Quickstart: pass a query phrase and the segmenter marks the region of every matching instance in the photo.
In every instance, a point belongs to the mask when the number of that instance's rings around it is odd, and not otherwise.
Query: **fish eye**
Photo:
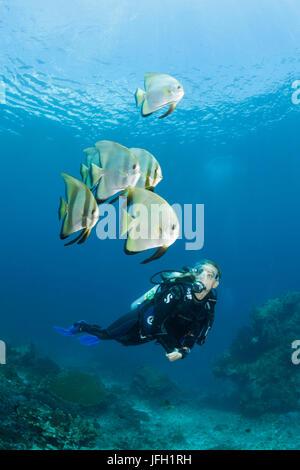
[[[134,164],[132,168],[132,169],[136,169],[136,166],[138,165]]]
[[[175,230],[176,225],[174,224],[172,224],[171,229],[174,230]]]
[[[181,87],[179,84],[177,88],[180,89]]]
[[[92,216],[96,211],[96,209],[93,209],[92,212]]]

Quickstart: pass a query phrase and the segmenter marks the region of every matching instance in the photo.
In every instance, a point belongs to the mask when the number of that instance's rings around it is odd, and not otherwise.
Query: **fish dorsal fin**
[[[124,169],[123,165],[125,165],[125,171],[135,165],[139,168],[138,160],[134,153],[132,152],[126,147],[118,143],[111,141],[100,141],[95,144],[100,153],[101,167],[105,170],[112,170],[114,171],[119,170],[121,173]]]
[[[86,183],[88,175],[89,169],[86,165],[82,163],[80,168],[80,172],[82,179],[83,182]]]
[[[61,173],[66,185],[66,191],[67,201],[69,205],[74,199],[78,192],[79,191],[83,191],[88,190],[87,186],[81,181],[74,177],[65,173]]]
[[[93,163],[92,162],[90,169],[90,175],[91,185],[92,187],[96,185],[99,181],[101,177],[102,177],[104,173],[103,169]]]
[[[144,204],[164,204],[169,205],[162,197],[155,193],[146,189],[142,188],[135,188],[134,190],[133,203]]]
[[[86,162],[88,167],[93,163],[99,165],[100,163],[100,158],[98,150],[94,147],[90,147],[83,150],[83,151],[86,155]]]
[[[158,164],[158,162],[154,156],[148,151],[144,149],[140,148],[130,148],[129,150],[134,153],[140,164],[141,169],[149,165],[149,162],[153,161]],[[143,162],[145,162],[144,166],[143,163]]]
[[[144,76],[144,82],[145,90],[147,91],[148,86],[149,87],[151,80],[155,77],[162,75],[161,73],[154,72],[152,73],[146,73]]]
[[[111,141],[101,140],[103,141],[98,141],[95,145],[100,154],[100,156],[101,164],[102,168],[106,168],[108,165],[109,161],[113,155],[115,155],[123,146],[115,142]]]

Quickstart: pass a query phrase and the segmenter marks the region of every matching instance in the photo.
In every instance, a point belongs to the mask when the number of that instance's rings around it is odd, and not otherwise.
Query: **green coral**
[[[81,405],[90,406],[97,405],[104,401],[106,396],[106,391],[104,386],[96,377],[76,370],[63,372],[53,377],[49,384],[49,391],[56,396],[64,400],[72,402]]]
[[[248,414],[262,414],[266,412],[285,412],[300,409],[300,367],[295,366],[291,360],[292,349],[291,344],[300,335],[300,293],[294,292],[286,294],[279,298],[269,300],[251,312],[251,326],[240,330],[230,348],[216,363],[214,367],[214,374],[221,378],[229,378],[236,385],[240,403],[240,410]]]

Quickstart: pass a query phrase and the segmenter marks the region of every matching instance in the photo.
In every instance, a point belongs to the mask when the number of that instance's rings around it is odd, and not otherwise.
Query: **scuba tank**
[[[167,281],[166,274],[171,282],[171,279],[178,277],[183,273],[181,271],[163,270],[165,271],[160,271],[151,276],[150,281],[151,283],[155,285],[131,304],[130,309],[133,310],[137,308],[142,305],[145,301],[153,299],[159,287],[164,284]],[[152,279],[159,275],[161,276],[161,280],[154,280]],[[167,273],[171,273],[169,274],[167,275]]]
[[[152,300],[154,297],[159,285],[157,284],[133,302],[132,303],[130,307],[131,310],[133,310],[137,308],[147,300]]]
[[[133,310],[141,306],[145,301],[152,300],[160,289],[160,292],[164,286],[166,287],[171,285],[176,282],[184,281],[188,280],[193,283],[194,292],[200,292],[205,288],[204,284],[200,281],[195,281],[195,275],[192,269],[187,268],[183,267],[182,271],[176,270],[166,270],[160,271],[151,276],[150,281],[151,283],[155,284],[154,286],[141,296],[132,303],[130,309]],[[154,278],[160,274],[160,280],[154,280]]]

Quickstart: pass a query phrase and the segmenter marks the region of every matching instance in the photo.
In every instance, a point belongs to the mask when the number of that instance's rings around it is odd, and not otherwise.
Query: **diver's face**
[[[204,285],[206,289],[204,294],[207,294],[212,288],[216,288],[219,284],[219,282],[216,278],[216,270],[213,265],[205,264],[202,268],[200,272],[197,276],[197,280],[201,281]]]

